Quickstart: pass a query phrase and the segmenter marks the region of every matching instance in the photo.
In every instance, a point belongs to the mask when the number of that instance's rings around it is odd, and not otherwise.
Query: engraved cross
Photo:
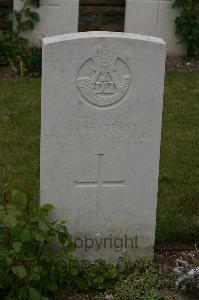
[[[104,154],[97,154],[98,158],[98,172],[97,181],[79,181],[75,180],[75,183],[76,187],[83,187],[87,188],[92,187],[96,187],[97,189],[97,215],[99,215],[99,206],[101,198],[102,188],[103,187],[124,187],[126,184],[126,180],[117,180],[107,181],[102,179],[102,162]]]

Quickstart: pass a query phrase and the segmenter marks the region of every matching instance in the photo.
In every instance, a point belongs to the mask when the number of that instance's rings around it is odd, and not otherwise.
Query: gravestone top
[[[90,38],[101,38],[105,37],[112,38],[112,37],[117,38],[130,39],[143,41],[156,43],[161,44],[166,46],[166,44],[161,38],[152,36],[138,34],[130,33],[116,32],[96,31],[89,31],[87,32],[70,33],[48,37],[43,38],[43,44],[45,45],[52,44],[69,40],[85,38],[85,39]]]
[[[41,204],[52,202],[56,209],[54,217],[60,220],[65,220],[72,235],[77,245],[77,256],[81,259],[104,259],[108,262],[113,263],[120,257],[127,252],[131,260],[143,256],[152,257],[155,237],[155,229],[161,132],[164,77],[165,53],[165,43],[159,38],[123,33],[97,32],[86,32],[43,38],[42,97],[41,128]]]

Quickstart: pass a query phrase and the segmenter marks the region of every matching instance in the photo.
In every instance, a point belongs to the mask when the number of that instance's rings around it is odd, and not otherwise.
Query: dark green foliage
[[[15,27],[15,31],[0,31],[0,66],[5,65],[9,65],[14,73],[19,73],[23,77],[25,73],[33,76],[37,76],[41,74],[41,49],[29,44],[28,40],[19,35],[23,32],[33,29],[36,22],[39,22],[39,15],[36,11],[31,11],[31,7],[39,7],[39,0],[23,0],[23,5],[21,9],[13,12],[13,14],[9,14],[7,18],[11,20],[14,16]]]
[[[187,46],[188,51],[188,55],[193,56],[199,56],[199,1],[197,0],[175,0],[173,6],[175,8],[179,9],[180,13],[180,16],[176,18],[176,33],[180,35],[182,39],[182,43],[183,41]]]
[[[42,53],[41,48],[40,48],[33,46],[28,48],[27,49],[27,56],[24,57],[24,61],[25,67],[28,72],[31,76],[39,76],[41,73],[42,55]]]
[[[52,204],[47,204],[41,207],[32,205],[25,195],[17,191],[8,192],[6,187],[3,192],[3,198],[0,204],[0,299],[31,300],[46,300],[49,295],[53,296],[58,294],[60,289],[66,292],[82,291],[81,292],[96,290],[101,291],[109,287],[114,282],[118,275],[118,271],[116,267],[106,264],[102,261],[97,261],[93,264],[86,261],[79,262],[71,253],[75,250],[75,246],[69,234],[64,222],[51,221],[48,216],[53,209]],[[55,251],[55,241],[57,246]]]
[[[102,291],[106,289],[111,287],[111,286],[116,280],[118,278],[119,272],[118,268],[111,265],[106,264],[103,260],[99,260],[94,263],[90,263],[87,261],[80,266],[79,271],[75,280],[76,284],[76,290],[81,291],[79,292],[97,291]]]
[[[17,300],[47,299],[46,296],[57,291],[58,287],[64,287],[70,273],[67,267],[70,261],[74,259],[70,254],[75,248],[64,222],[51,221],[48,217],[49,212],[54,208],[49,203],[41,207],[32,206],[26,197],[22,194],[16,191],[12,192],[8,199],[8,193],[4,190],[2,203],[0,207],[0,292],[1,298],[6,297]],[[53,252],[52,247],[56,240],[59,245],[59,250]]]
[[[23,77],[25,73],[29,73],[30,75],[37,76],[41,74],[41,49],[34,46],[29,45],[28,40],[22,37],[17,36],[17,34],[13,32],[8,32],[0,32],[0,66],[9,65],[15,73],[19,73]]]
[[[38,7],[39,5],[39,0],[22,0],[23,2],[23,7],[19,10],[14,10],[13,16],[16,23],[16,34],[19,35],[21,31],[22,32],[26,31],[31,30],[34,28],[34,24],[40,20],[39,15],[37,12],[33,11],[32,12],[30,7]]]

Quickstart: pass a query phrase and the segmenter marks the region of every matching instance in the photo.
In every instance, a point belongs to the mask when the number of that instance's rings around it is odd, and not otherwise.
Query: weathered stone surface
[[[165,56],[165,44],[161,39],[131,34],[99,32],[88,32],[45,38],[43,42],[42,108],[41,147],[41,203],[52,202],[56,208],[55,217],[61,220],[66,220],[69,229],[76,241],[78,247],[77,254],[79,258],[92,260],[102,258],[109,262],[116,262],[118,258],[125,254],[127,258],[132,259],[145,255],[152,257],[155,237],[156,209],[157,197],[162,111]]]
[[[125,28],[125,32],[131,32],[139,34],[143,34],[160,37],[166,42],[167,46],[167,54],[174,56],[184,55],[186,52],[185,46],[179,43],[179,37],[175,33],[175,19],[178,14],[178,11],[173,9],[172,6],[173,0],[166,0],[162,1],[156,0],[151,1],[147,0],[126,0]]]

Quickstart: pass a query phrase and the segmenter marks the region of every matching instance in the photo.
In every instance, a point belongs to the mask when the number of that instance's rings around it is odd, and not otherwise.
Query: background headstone
[[[79,248],[77,254],[80,259],[88,259],[92,260],[102,258],[109,262],[114,262],[123,254],[128,252],[129,258],[133,259],[145,255],[152,257],[155,237],[156,211],[161,131],[165,54],[165,44],[161,39],[131,34],[99,32],[89,32],[64,35],[44,39],[43,44],[42,105],[41,151],[41,204],[52,202],[56,208],[55,217],[61,220],[66,220],[69,230],[75,239]]]
[[[156,0],[151,1],[149,0],[126,0],[125,26],[125,32],[130,32],[147,35],[160,37],[166,42],[167,46],[167,54],[173,56],[177,56],[186,54],[186,49],[183,44],[179,43],[180,39],[175,33],[175,19],[178,14],[177,10],[172,8],[173,0],[166,0],[162,1]]]
[[[31,10],[34,10],[38,12],[40,17],[40,22],[36,23],[34,28],[32,31],[30,30],[22,34],[36,44],[40,44],[43,37],[51,36],[68,33],[75,32],[79,31],[78,30],[79,4],[79,0],[40,0],[40,7],[37,9],[33,9],[31,6]],[[14,10],[20,10],[24,3],[20,0],[14,0]]]

